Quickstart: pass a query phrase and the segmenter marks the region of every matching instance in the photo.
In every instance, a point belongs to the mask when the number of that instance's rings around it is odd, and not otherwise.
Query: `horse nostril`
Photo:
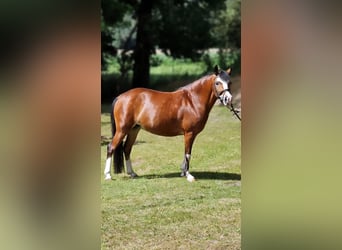
[[[227,105],[228,101],[227,96],[224,96],[223,99],[223,104],[226,105]]]
[[[226,105],[230,104],[232,100],[232,98],[227,96],[226,98],[225,96],[225,101]]]

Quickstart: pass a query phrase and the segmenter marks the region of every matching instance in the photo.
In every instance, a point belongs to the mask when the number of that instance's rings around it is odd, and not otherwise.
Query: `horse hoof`
[[[106,175],[105,178],[105,180],[111,180],[112,179],[110,175]]]
[[[135,173],[131,173],[130,176],[131,178],[135,178],[139,176]]]
[[[195,178],[191,175],[190,174],[187,176],[187,180],[190,182],[194,182],[195,180]]]
[[[186,175],[184,172],[181,172],[180,176],[183,177]]]

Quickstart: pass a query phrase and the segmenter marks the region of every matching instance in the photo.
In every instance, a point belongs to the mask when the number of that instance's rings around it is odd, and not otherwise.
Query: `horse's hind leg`
[[[138,134],[140,130],[140,128],[139,126],[135,126],[128,134],[124,145],[124,151],[126,162],[127,174],[129,174],[132,178],[137,177],[137,175],[133,170],[130,157],[131,151],[134,144],[136,140]]]
[[[111,148],[111,144],[110,142],[107,146],[107,155],[105,167],[104,171],[105,179],[106,180],[111,180],[110,170],[112,161],[112,153],[113,155]]]
[[[113,138],[111,143],[108,144],[107,149],[107,155],[105,168],[104,170],[105,180],[109,180],[111,179],[110,170],[112,161],[112,157],[113,153],[116,148],[123,140],[125,136],[125,134],[120,132],[116,132]]]

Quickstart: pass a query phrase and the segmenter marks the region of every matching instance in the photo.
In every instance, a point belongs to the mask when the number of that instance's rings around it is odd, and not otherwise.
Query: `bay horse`
[[[125,155],[127,173],[133,178],[138,176],[133,170],[130,158],[132,147],[137,137],[139,130],[143,129],[153,134],[164,136],[174,136],[183,135],[185,145],[184,158],[181,168],[181,176],[186,176],[188,181],[192,182],[196,179],[189,172],[189,168],[192,146],[196,137],[204,128],[211,110],[218,98],[223,105],[228,106],[232,100],[232,96],[229,89],[231,83],[230,78],[231,68],[226,71],[220,70],[216,64],[214,69],[214,73],[203,77],[173,92],[163,92],[142,88],[131,89],[115,98],[112,104],[111,119],[113,139],[107,146],[107,157],[104,171],[105,179],[110,181],[111,177],[110,172],[113,152],[114,154],[114,173],[121,173],[124,167],[123,155]],[[126,136],[125,143],[123,141]]]

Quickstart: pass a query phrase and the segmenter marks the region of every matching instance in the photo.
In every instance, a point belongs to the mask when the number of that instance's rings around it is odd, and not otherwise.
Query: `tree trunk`
[[[132,87],[148,87],[150,78],[150,57],[152,49],[151,35],[150,30],[148,26],[150,22],[152,10],[153,0],[142,0],[138,8],[137,15],[137,33],[136,44],[134,52],[134,57],[133,78]]]

